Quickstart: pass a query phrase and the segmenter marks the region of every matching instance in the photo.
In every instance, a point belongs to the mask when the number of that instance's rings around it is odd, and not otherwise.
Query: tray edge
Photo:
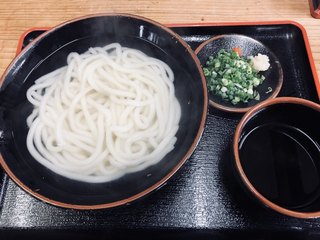
[[[318,76],[316,68],[314,59],[312,53],[310,43],[308,37],[307,32],[303,25],[295,21],[291,20],[284,20],[280,21],[265,21],[257,22],[253,21],[243,22],[205,22],[183,23],[175,23],[163,24],[169,28],[174,27],[202,27],[235,26],[239,26],[262,25],[281,25],[288,24],[293,25],[298,28],[299,28],[302,34],[308,57],[310,66],[319,100],[320,103],[320,80]],[[18,55],[22,49],[24,38],[30,33],[34,31],[46,31],[52,29],[49,27],[35,27],[28,29],[20,36],[19,41],[17,46],[16,55]]]

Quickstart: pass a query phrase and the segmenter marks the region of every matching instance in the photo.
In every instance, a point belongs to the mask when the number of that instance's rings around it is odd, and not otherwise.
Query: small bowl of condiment
[[[245,112],[255,105],[267,99],[276,97],[281,89],[283,78],[283,73],[281,65],[278,59],[272,51],[262,43],[250,37],[237,34],[230,34],[226,35],[221,35],[211,38],[200,45],[195,51],[201,63],[207,82],[209,97],[209,102],[212,107],[229,112]]]
[[[320,133],[319,129],[320,115],[320,105],[310,101],[298,98],[286,97],[281,97],[267,100],[250,109],[243,117],[237,127],[234,137],[233,148],[235,172],[239,181],[244,188],[252,197],[265,206],[277,212],[288,216],[302,218],[311,218],[320,217]]]

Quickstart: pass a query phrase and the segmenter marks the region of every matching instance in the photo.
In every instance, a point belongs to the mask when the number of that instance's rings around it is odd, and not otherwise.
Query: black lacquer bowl
[[[1,98],[0,104],[1,156],[0,161],[2,166],[9,176],[22,188],[37,198],[57,206],[78,209],[92,209],[107,208],[126,204],[141,197],[155,190],[168,180],[183,164],[190,157],[201,137],[204,127],[207,110],[207,97],[206,82],[201,70],[200,63],[191,49],[179,36],[169,29],[153,21],[137,16],[119,14],[105,15],[87,16],[64,23],[43,34],[30,44],[15,58],[2,77]],[[26,147],[26,137],[28,130],[26,123],[26,117],[32,112],[32,107],[26,99],[26,91],[37,78],[60,67],[66,65],[66,57],[71,52],[85,52],[89,47],[106,45],[113,42],[118,42],[125,46],[138,49],[150,56],[158,58],[167,63],[172,69],[175,75],[175,92],[183,110],[174,150],[165,156],[159,163],[139,172],[128,174],[121,178],[107,183],[92,184],[70,180],[54,173],[41,165],[33,159]]]
[[[276,97],[280,91],[283,81],[283,73],[281,65],[278,59],[270,49],[260,42],[250,37],[239,34],[228,34],[216,36],[202,43],[195,51],[203,67],[205,66],[210,56],[215,57],[221,49],[225,49],[226,51],[230,51],[235,48],[240,49],[242,56],[246,57],[251,56],[257,56],[258,53],[267,55],[269,57],[270,65],[269,70],[260,72],[258,73],[265,77],[264,82],[256,88],[260,96],[259,100],[252,99],[245,103],[238,103],[235,105],[230,102],[223,99],[219,96],[209,91],[209,103],[211,106],[224,111],[231,112],[245,112],[255,105],[267,99]],[[272,91],[269,91],[271,87]]]
[[[241,183],[250,194],[261,203],[269,208],[286,215],[301,218],[309,218],[320,217],[320,133],[319,129],[320,115],[320,105],[304,99],[289,97],[282,97],[264,101],[251,109],[244,115],[237,128],[234,137],[233,149],[234,157],[234,164],[236,171]]]

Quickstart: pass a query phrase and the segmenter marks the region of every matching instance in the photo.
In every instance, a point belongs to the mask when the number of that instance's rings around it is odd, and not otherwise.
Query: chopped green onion
[[[229,52],[223,49],[218,52],[217,57],[210,56],[207,61],[206,65],[203,69],[204,74],[207,79],[208,86],[208,90],[221,97],[227,101],[230,101],[233,105],[242,102],[247,102],[252,99],[259,100],[261,95],[254,89],[258,86],[265,80],[265,77],[261,75],[253,68],[250,60],[245,57],[241,57],[237,52],[233,51]],[[267,93],[273,90],[268,88],[268,92]]]
[[[267,94],[273,91],[271,87],[268,87],[268,91],[264,92]]]

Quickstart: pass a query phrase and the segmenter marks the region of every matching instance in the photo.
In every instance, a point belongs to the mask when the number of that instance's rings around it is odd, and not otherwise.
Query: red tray
[[[268,239],[320,239],[320,219],[296,219],[278,214],[259,205],[245,194],[236,181],[231,171],[230,146],[234,130],[241,116],[225,115],[210,108],[203,136],[197,148],[192,156],[174,178],[169,181],[164,187],[144,199],[120,208],[92,211],[80,211],[58,208],[40,201],[30,196],[18,187],[0,170],[0,239],[19,239],[31,237],[35,239],[128,239],[161,239]],[[247,35],[259,40],[271,49],[278,57],[282,65],[284,74],[284,81],[280,96],[292,96],[304,98],[319,103],[320,93],[320,85],[305,29],[300,24],[290,21],[265,22],[173,24],[167,25],[176,32],[194,49],[204,41],[211,37],[222,34],[235,33]],[[17,54],[24,46],[49,28],[34,28],[25,32],[20,39]]]

